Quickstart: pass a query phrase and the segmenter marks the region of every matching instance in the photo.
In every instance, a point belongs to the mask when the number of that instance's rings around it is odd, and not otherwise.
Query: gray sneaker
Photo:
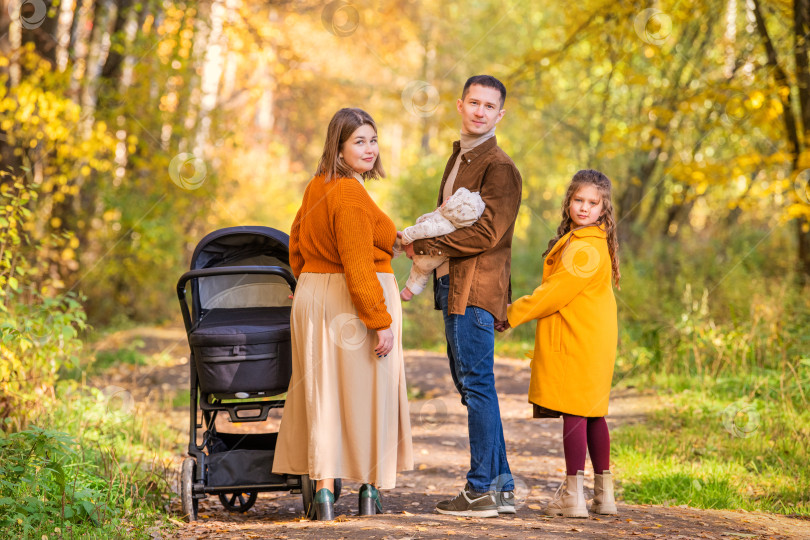
[[[515,497],[514,490],[510,490],[512,491],[494,492],[497,510],[499,514],[516,514],[515,503]]]
[[[473,491],[468,483],[463,490],[453,499],[439,502],[436,507],[437,513],[466,517],[476,517],[481,518],[498,517],[498,511],[495,501],[495,492],[491,491],[481,493]]]

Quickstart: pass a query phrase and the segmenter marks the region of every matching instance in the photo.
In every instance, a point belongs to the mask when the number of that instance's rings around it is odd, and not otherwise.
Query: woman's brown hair
[[[603,206],[601,215],[596,223],[606,232],[609,252],[611,258],[612,272],[615,284],[618,288],[620,276],[618,253],[618,244],[614,211],[612,200],[612,184],[609,178],[599,171],[589,169],[577,171],[567,189],[562,206],[562,220],[557,230],[555,237],[551,239],[546,250],[542,255],[543,259],[564,235],[572,230],[573,222],[569,211],[571,200],[581,187],[591,185],[596,187],[602,199]]]
[[[336,112],[329,124],[323,151],[316,172],[316,176],[320,175],[324,176],[326,182],[338,177],[352,177],[355,172],[340,156],[342,146],[357,129],[364,125],[370,125],[377,134],[376,124],[369,114],[359,108],[343,108]],[[379,154],[372,169],[362,174],[363,179],[371,179],[385,176]]]

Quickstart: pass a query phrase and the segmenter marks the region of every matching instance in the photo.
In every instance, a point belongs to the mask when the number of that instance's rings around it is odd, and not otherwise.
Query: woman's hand
[[[408,258],[412,260],[414,255],[413,244],[407,244],[403,241],[401,245],[402,250]],[[400,231],[397,231],[397,236],[401,241],[404,234]]]
[[[378,358],[385,356],[393,349],[394,339],[393,331],[390,328],[382,330],[377,330],[378,344],[374,351]]]

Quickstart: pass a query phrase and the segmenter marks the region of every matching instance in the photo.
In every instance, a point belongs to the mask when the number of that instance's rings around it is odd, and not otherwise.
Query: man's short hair
[[[495,89],[499,91],[501,96],[500,103],[500,107],[503,108],[506,96],[506,89],[503,83],[495,77],[488,75],[478,75],[469,78],[466,82],[464,86],[461,99],[463,101],[467,94],[470,87],[474,84]]]

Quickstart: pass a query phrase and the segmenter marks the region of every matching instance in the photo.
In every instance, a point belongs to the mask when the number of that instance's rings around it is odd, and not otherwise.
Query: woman
[[[365,190],[364,181],[384,176],[378,150],[376,125],[370,115],[359,109],[343,108],[335,114],[329,125],[324,149],[314,178],[309,182],[290,234],[290,264],[298,282],[293,302],[291,320],[293,369],[274,459],[273,472],[308,475],[316,480],[315,511],[318,520],[332,520],[335,477],[362,482],[360,493],[360,515],[383,512],[378,489],[395,488],[396,472],[413,468],[412,448],[401,339],[401,307],[398,288],[391,265],[397,227],[376,205]]]

